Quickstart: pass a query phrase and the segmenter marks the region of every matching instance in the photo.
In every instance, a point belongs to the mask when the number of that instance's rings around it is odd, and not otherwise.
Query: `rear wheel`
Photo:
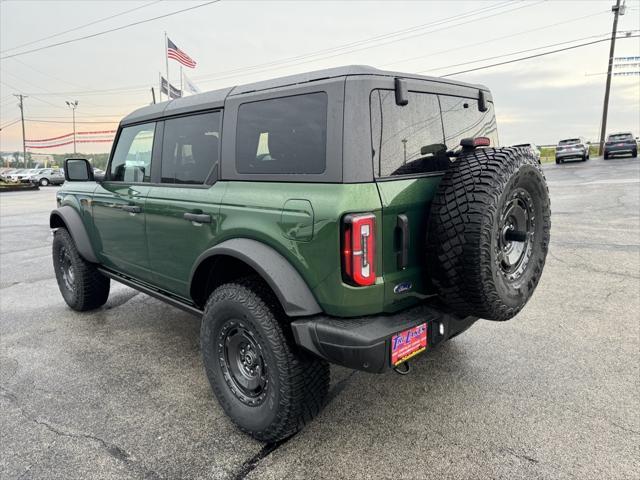
[[[635,150],[633,150],[632,154],[632,158],[636,158],[637,156],[637,149]]]
[[[41,186],[48,186],[49,184],[49,180],[45,178],[41,178],[43,179],[40,179],[39,184]]]
[[[259,278],[250,278],[241,282],[222,285],[213,292],[206,305],[201,328],[201,345],[206,372],[214,393],[225,412],[239,428],[260,441],[273,442],[286,438],[294,434],[319,413],[323,406],[328,392],[330,371],[328,363],[296,349],[288,329],[283,326],[284,315],[272,294]]]
[[[71,236],[65,228],[59,228],[55,231],[53,243],[53,261],[55,274],[59,288],[64,299],[71,308],[77,311],[91,310],[100,307],[107,301],[110,288],[110,280],[99,272],[95,266],[81,257]]]
[[[460,315],[471,315],[492,320],[509,320],[521,310],[535,290],[544,266],[550,238],[550,205],[547,186],[541,167],[528,150],[516,148],[479,149],[459,157],[443,178],[431,207],[428,240],[428,258],[431,263],[429,271],[433,272],[432,280],[444,302]]]

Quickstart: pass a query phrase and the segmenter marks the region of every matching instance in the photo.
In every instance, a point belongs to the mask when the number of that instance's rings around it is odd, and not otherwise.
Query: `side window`
[[[260,101],[242,104],[238,111],[236,146],[236,169],[238,173],[253,174],[320,174],[325,171],[326,163],[327,117],[327,94],[323,92]]]
[[[115,181],[121,181],[130,183],[149,182],[151,173],[151,163],[152,151],[155,128],[155,123],[148,123],[124,128],[121,133],[111,162],[108,180]]]
[[[163,143],[161,177],[163,183],[192,184],[203,184],[214,166],[218,163],[220,134],[221,112],[212,112],[204,114],[194,115],[165,120],[165,125]]]
[[[372,91],[370,99],[372,134],[372,147],[375,175],[381,177],[421,173],[445,170],[449,163],[444,146],[443,131],[437,95],[409,91],[407,105],[401,107],[396,104],[394,91],[378,89]]]
[[[487,102],[488,109],[485,113],[478,110],[478,104],[477,100],[462,97],[442,96],[441,94],[440,99],[445,136],[445,143],[449,149],[455,149],[463,138],[471,138],[481,136],[490,138],[492,147],[499,146],[498,141],[497,128],[493,105],[491,102]]]

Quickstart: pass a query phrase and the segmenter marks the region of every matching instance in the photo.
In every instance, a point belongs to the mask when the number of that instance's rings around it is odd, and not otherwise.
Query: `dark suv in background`
[[[637,143],[634,137],[631,133],[627,132],[628,133],[620,133],[610,134],[607,138],[604,148],[604,152],[603,155],[605,160],[618,155],[625,155],[630,154],[632,158],[637,158]]]
[[[568,139],[560,140],[556,148],[555,161],[557,165],[563,163],[567,160],[578,160],[585,161],[589,159],[589,146],[582,137],[577,137]]]

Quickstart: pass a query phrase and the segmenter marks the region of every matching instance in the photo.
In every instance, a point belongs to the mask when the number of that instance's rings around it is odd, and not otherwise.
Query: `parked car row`
[[[41,186],[56,185],[60,185],[64,183],[65,179],[63,169],[59,168],[36,168],[34,169],[9,169],[2,172],[0,176],[3,180],[11,182],[28,183],[34,183]]]
[[[614,156],[625,155],[629,155],[633,158],[637,157],[638,146],[636,138],[628,131],[623,133],[613,133],[608,136],[604,146],[603,157],[606,161]],[[561,164],[569,160],[575,160],[584,161],[589,160],[589,144],[581,137],[577,137],[560,140],[556,148],[555,157],[556,164]]]

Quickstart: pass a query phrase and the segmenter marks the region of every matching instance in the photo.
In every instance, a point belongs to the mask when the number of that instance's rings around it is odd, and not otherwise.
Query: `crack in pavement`
[[[90,434],[81,432],[77,433],[63,430],[46,421],[31,416],[27,414],[14,393],[0,385],[0,392],[1,396],[14,403],[21,416],[28,421],[36,424],[45,428],[58,436],[75,439],[84,439],[97,443],[113,458],[120,461],[129,467],[144,474],[142,478],[154,480],[162,478],[156,472],[145,469],[133,463],[133,459],[127,451],[115,444],[107,441],[97,436]],[[37,462],[29,466],[18,478],[24,477]]]
[[[292,436],[278,442],[265,444],[262,449],[253,456],[243,462],[231,478],[234,480],[244,480],[248,474],[255,470],[261,461],[267,457],[279,448],[294,438],[297,434],[292,435]],[[335,385],[328,394],[325,403],[325,407],[339,395],[346,387],[348,383],[357,372],[356,370],[352,370],[349,375],[338,382]]]

